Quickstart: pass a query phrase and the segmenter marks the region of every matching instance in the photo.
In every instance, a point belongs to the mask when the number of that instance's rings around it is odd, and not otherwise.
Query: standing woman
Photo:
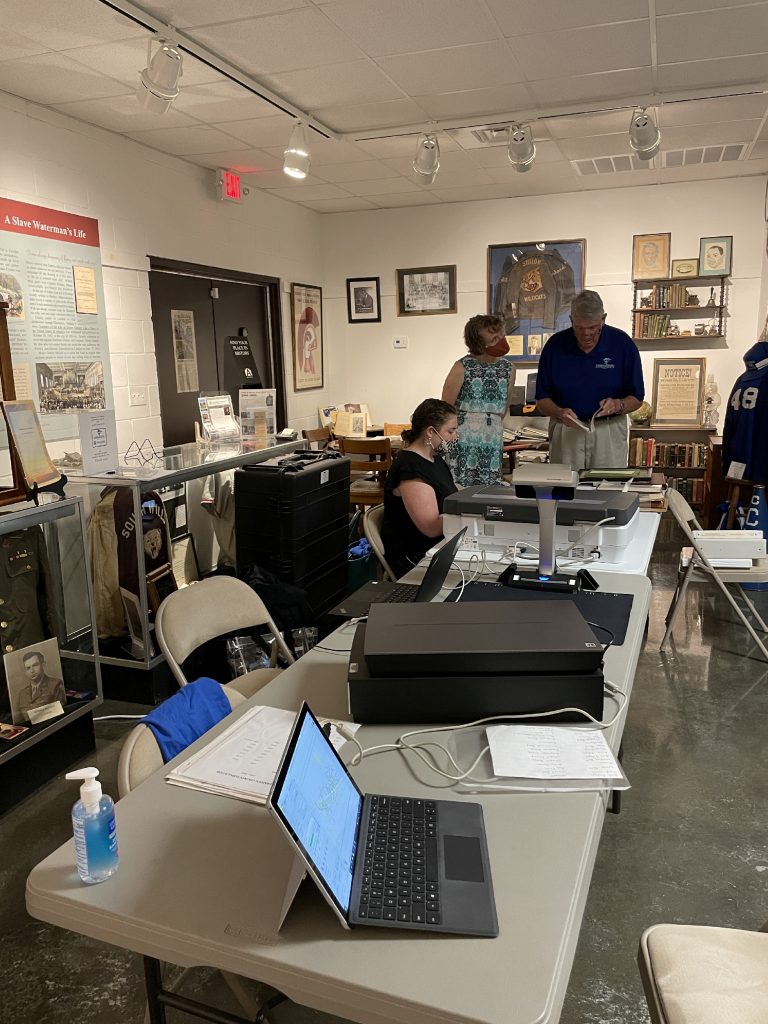
[[[509,361],[501,357],[509,351],[500,317],[489,315],[476,315],[464,327],[464,338],[469,354],[456,362],[451,369],[443,387],[442,400],[456,406],[459,431],[458,443],[447,459],[458,487],[498,483],[501,477],[503,449],[503,418],[509,404],[509,392],[515,381],[515,369]]]
[[[442,512],[444,498],[456,491],[456,486],[441,453],[454,444],[457,430],[457,418],[453,406],[437,399],[426,399],[413,412],[410,429],[402,431],[404,446],[396,455],[385,482],[384,513],[381,533],[386,560],[398,578],[419,562],[427,551],[443,536]]]

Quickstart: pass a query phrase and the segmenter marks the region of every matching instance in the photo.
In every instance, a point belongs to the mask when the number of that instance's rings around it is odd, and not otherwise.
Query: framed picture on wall
[[[632,277],[634,281],[649,280],[669,277],[670,263],[671,233],[666,233],[633,236]]]
[[[570,326],[570,304],[574,296],[584,288],[586,252],[585,239],[567,240],[500,244],[488,245],[488,311],[502,318],[512,361],[519,363],[537,363],[542,349],[551,334]]]
[[[291,284],[292,343],[294,375],[294,390],[298,391],[323,388],[323,328],[322,289],[318,286],[299,284]]]
[[[397,316],[426,315],[456,313],[457,309],[456,290],[456,265],[400,269],[396,270],[397,288]]]
[[[380,295],[380,280],[377,276],[372,278],[347,279],[347,295],[348,323],[371,322],[381,322]]]
[[[732,262],[732,236],[720,236],[700,239],[699,269],[699,276],[704,277],[725,276],[730,275]]]
[[[672,260],[671,267],[671,278],[694,278],[699,276],[699,267],[698,258],[693,258]]]
[[[654,358],[651,426],[700,426],[703,421],[704,397],[704,388],[706,377],[706,359],[702,357],[688,357],[684,358]]]

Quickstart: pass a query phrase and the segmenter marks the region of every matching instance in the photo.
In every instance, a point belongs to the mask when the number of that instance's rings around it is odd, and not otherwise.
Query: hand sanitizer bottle
[[[88,767],[65,774],[67,779],[85,780],[80,789],[80,798],[72,807],[72,817],[78,874],[83,882],[93,884],[106,880],[116,872],[118,865],[118,855],[114,803],[109,795],[102,795],[102,786],[97,780],[99,772],[96,768]]]

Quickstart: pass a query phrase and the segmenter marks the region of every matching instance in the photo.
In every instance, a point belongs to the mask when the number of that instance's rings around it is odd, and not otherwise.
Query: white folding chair
[[[363,526],[364,533],[384,571],[385,578],[395,582],[397,578],[388,564],[385,556],[383,543],[381,535],[381,528],[384,516],[384,505],[381,504],[367,508],[364,515]]]
[[[704,553],[692,532],[701,528],[691,507],[678,491],[670,489],[667,494],[669,508],[692,549],[692,556],[676,589],[667,616],[667,627],[659,648],[663,650],[668,642],[680,609],[683,605],[689,584],[694,580],[711,580],[720,590],[734,610],[767,661],[768,650],[745,613],[727,587],[733,584],[743,599],[759,630],[764,633],[768,633],[768,628],[741,584],[768,579],[768,574],[762,571],[715,568]]]

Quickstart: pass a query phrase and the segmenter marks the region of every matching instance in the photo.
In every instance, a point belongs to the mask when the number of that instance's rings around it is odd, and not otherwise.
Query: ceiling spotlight
[[[286,175],[296,179],[303,179],[307,177],[311,159],[306,136],[306,127],[301,121],[297,121],[291,136],[288,146],[284,151],[284,161],[283,170]]]
[[[146,109],[158,114],[166,113],[179,93],[179,81],[183,72],[183,58],[181,53],[171,44],[164,41],[153,57],[151,57],[151,39],[148,49],[148,65],[140,74],[140,84],[137,90],[139,101]]]
[[[629,131],[629,139],[631,147],[640,160],[650,160],[659,152],[661,141],[661,134],[651,115],[644,109],[636,108],[632,115]]]
[[[533,165],[536,155],[536,148],[530,126],[526,125],[512,124],[508,130],[508,158],[516,170],[521,173],[529,171]]]
[[[434,183],[440,166],[440,151],[438,139],[435,134],[423,134],[419,138],[412,165],[414,171],[422,180],[422,184],[430,185]]]

